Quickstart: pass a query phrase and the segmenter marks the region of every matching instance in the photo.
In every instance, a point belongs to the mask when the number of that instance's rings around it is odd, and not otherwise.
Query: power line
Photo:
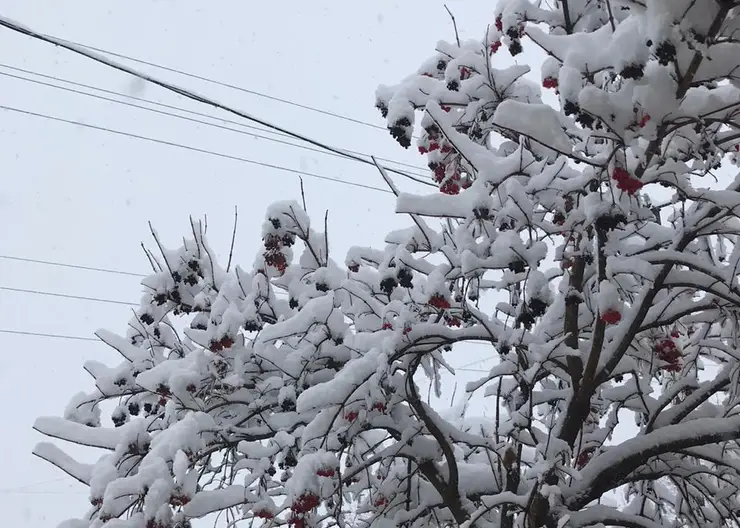
[[[336,157],[346,159],[346,156],[313,147],[293,143],[242,130],[235,129],[215,123],[192,118],[140,105],[45,82],[30,78],[4,72],[0,72],[3,76],[80,95],[135,108],[150,112],[241,134],[247,135],[281,144]],[[222,118],[176,106],[166,104],[95,86],[77,82],[66,79],[0,63],[0,67],[88,89],[142,102],[153,105],[176,110],[181,112],[221,121],[248,129],[284,137],[291,137],[285,134],[235,121]],[[424,167],[381,157],[375,157],[383,161],[419,171],[427,171]],[[371,159],[369,154],[349,149],[341,149],[346,152]],[[419,174],[415,172],[414,174],[421,177],[425,177],[425,173]]]
[[[8,106],[0,105],[0,109],[45,119],[79,126],[91,129],[151,142],[224,158],[282,171],[332,182],[366,189],[391,194],[390,190],[383,188],[313,173],[250,159],[173,142],[118,130],[67,119]]]
[[[7,329],[0,329],[0,333],[25,336],[59,339],[75,340],[90,341],[94,341],[99,343],[103,343],[100,339],[88,337],[78,336],[64,335],[48,333],[30,332]],[[458,371],[485,373],[488,373],[488,370],[480,369],[473,369],[462,367],[454,369]]]
[[[68,480],[68,477],[60,477],[53,479],[35,482],[23,485],[13,487],[9,488],[0,489],[0,493],[6,493],[18,491],[42,485]]]
[[[463,365],[456,370],[459,370],[468,367],[477,365],[484,362],[489,361],[494,359],[494,357],[487,357],[489,358],[480,359],[476,361],[468,363]],[[485,346],[487,344],[481,343],[478,344]]]
[[[5,255],[0,255],[0,259],[12,260],[15,261],[39,264],[76,269],[87,271],[92,271],[129,276],[142,278],[148,276],[144,274],[134,273],[125,271],[101,268],[96,267],[64,263],[13,256]]]
[[[28,336],[48,338],[64,339],[69,340],[92,341],[103,343],[100,339],[88,337],[56,334],[35,332],[26,331],[22,331],[7,329],[0,329],[0,333],[24,336]]]
[[[78,47],[83,48],[113,56],[174,73],[238,91],[278,102],[311,111],[376,129],[382,130],[387,132],[387,127],[356,119],[348,116],[310,106],[242,87],[222,81],[212,79],[193,73],[181,70],[108,50],[64,39],[59,40]]]
[[[247,120],[286,134],[294,138],[365,164],[376,166],[374,162],[346,152],[301,134],[297,133],[221,103],[217,101],[146,74],[97,54],[55,37],[37,32],[27,27],[18,24],[4,17],[0,17],[0,25],[13,31],[43,42],[57,46],[119,71],[149,82],[166,90],[192,100],[235,115]],[[421,183],[429,184],[432,182],[423,182],[406,173],[399,170],[386,167],[381,167],[386,170]]]
[[[31,490],[29,491],[0,491],[0,494],[11,495],[87,495],[87,492],[73,492],[51,491],[35,491]]]
[[[32,294],[57,297],[69,299],[80,300],[95,302],[139,307],[141,303],[135,303],[117,300],[90,297],[44,291],[40,290],[36,290],[17,288],[12,287],[0,286],[0,290],[10,291],[11,292]]]
[[[146,277],[146,275],[142,274],[96,267],[72,264],[63,263],[52,261],[5,255],[0,255],[0,259],[4,259],[46,265],[90,271],[125,275],[139,277]],[[488,372],[480,369],[469,369],[468,367],[474,366],[495,359],[494,357],[488,357],[464,364],[454,370],[482,372]],[[27,293],[34,293],[57,296],[61,296],[61,294],[55,294],[48,292],[27,292],[17,289],[0,287],[0,289],[6,289],[13,291]],[[97,299],[89,299],[77,296],[71,296],[63,295],[66,297],[70,297],[81,300],[99,300]],[[466,344],[481,346],[490,346],[486,343],[471,342]],[[111,302],[121,303],[121,301],[108,301]],[[125,303],[129,305],[134,303]]]

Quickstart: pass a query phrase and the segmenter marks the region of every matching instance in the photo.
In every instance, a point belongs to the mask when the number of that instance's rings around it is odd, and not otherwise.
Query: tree
[[[261,250],[251,271],[217,265],[198,223],[180,249],[149,255],[156,271],[143,282],[147,291],[125,337],[102,331],[97,335],[125,358],[116,368],[87,362],[96,389],[74,397],[62,418],[40,418],[34,427],[45,435],[106,450],[96,465],[79,464],[51,443],[41,443],[34,452],[90,487],[91,511],[67,527],[184,528],[194,519],[216,511],[234,526],[241,519],[266,526],[387,526],[544,527],[738,527],[740,474],[739,350],[740,180],[722,174],[740,147],[740,90],[735,72],[740,54],[737,0],[562,0],[551,7],[522,0],[501,1],[482,41],[438,43],[436,54],[397,86],[379,88],[377,102],[391,133],[404,148],[412,144],[416,111],[422,113],[418,150],[427,156],[436,191],[423,196],[400,193],[380,166],[383,178],[398,196],[397,210],[410,218],[409,228],[389,234],[385,248],[354,247],[342,265],[330,258],[324,233],[315,232],[297,202],[277,203],[267,211]],[[465,388],[469,394],[482,390],[496,401],[497,416],[489,422],[450,422],[421,399],[415,379],[422,373],[436,382],[458,347],[471,340],[490,344],[499,361],[486,376]],[[545,51],[541,83],[558,96],[554,104],[544,104],[539,87],[525,78],[528,66],[496,67],[506,49],[516,57],[526,45]],[[634,438],[615,438],[615,427],[634,418]],[[100,421],[105,402],[113,402],[112,427]],[[601,500],[616,490],[623,493],[623,502]]]

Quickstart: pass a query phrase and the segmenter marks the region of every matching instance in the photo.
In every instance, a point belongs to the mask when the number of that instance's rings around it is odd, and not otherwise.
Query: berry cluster
[[[411,144],[411,138],[412,134],[411,130],[412,126],[411,122],[407,117],[402,117],[396,121],[393,125],[388,127],[388,129],[395,140],[404,148],[408,148]]]
[[[613,170],[612,179],[617,182],[617,188],[631,195],[632,195],[643,187],[643,183],[639,180],[633,177],[623,168],[618,167]]]
[[[333,477],[335,474],[335,469],[333,468],[327,467],[323,467],[318,469],[316,473],[318,476],[325,477],[330,478],[328,477]]]
[[[374,506],[378,508],[385,506],[388,502],[387,498],[382,494],[378,494],[375,499],[374,502]]]
[[[229,336],[225,336],[220,339],[216,339],[212,340],[209,344],[209,349],[213,352],[221,352],[222,350],[231,348],[234,344],[234,340]]]
[[[583,468],[591,459],[595,451],[595,447],[590,447],[583,450],[577,457],[575,463],[575,467],[579,470]]]
[[[547,89],[555,89],[557,90],[559,85],[558,83],[558,79],[554,78],[555,77],[548,76],[543,79],[542,86]]]
[[[509,50],[511,55],[515,56],[521,53],[523,50],[521,39],[524,35],[525,26],[523,22],[519,23],[506,29],[505,35],[510,39]],[[495,21],[495,26],[498,31],[503,33],[503,23],[502,16],[498,15]],[[498,47],[494,51],[492,45],[492,52],[497,51]]]
[[[451,306],[450,302],[443,296],[439,294],[435,294],[429,298],[428,304],[433,307],[439,309],[449,309]]]
[[[675,45],[668,41],[664,41],[659,44],[655,51],[655,55],[661,65],[666,66],[671,62],[675,60],[677,51]]]
[[[283,274],[287,268],[288,264],[288,259],[285,253],[284,249],[289,248],[295,243],[295,236],[283,229],[280,220],[276,218],[271,218],[267,230],[263,237],[263,242],[265,250],[263,254],[266,265],[275,269],[279,275]]]
[[[638,80],[642,78],[644,74],[644,65],[640,64],[631,64],[624,67],[620,73],[621,76],[626,79],[631,79]]]
[[[273,519],[274,517],[274,513],[267,509],[263,508],[261,509],[256,511],[254,514],[255,517],[267,520]]]
[[[673,338],[671,337],[665,337],[655,343],[653,349],[659,359],[667,363],[667,365],[661,368],[669,372],[678,372],[681,370],[681,366],[680,362],[681,354]]]
[[[618,324],[621,320],[621,313],[614,309],[610,309],[601,314],[600,319],[607,324]]]
[[[472,180],[467,176],[462,175],[455,161],[450,161],[449,163],[435,162],[430,162],[429,167],[433,172],[433,178],[435,182],[440,184],[440,192],[450,195],[456,195],[460,193],[461,189],[468,189],[472,184]],[[447,175],[449,166],[455,167],[451,175]],[[448,150],[442,148],[439,152],[454,152],[452,149]]]

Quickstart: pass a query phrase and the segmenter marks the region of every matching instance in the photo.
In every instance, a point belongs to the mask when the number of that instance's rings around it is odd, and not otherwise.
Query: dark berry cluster
[[[391,134],[402,147],[407,148],[411,145],[411,123],[409,119],[405,117],[402,117],[391,126],[387,127]]]
[[[661,65],[666,66],[670,63],[675,60],[677,51],[675,45],[669,41],[662,41],[658,46],[655,51],[655,55]]]
[[[624,67],[620,73],[623,78],[630,79],[638,80],[642,78],[644,74],[644,65],[638,64],[631,64]]]

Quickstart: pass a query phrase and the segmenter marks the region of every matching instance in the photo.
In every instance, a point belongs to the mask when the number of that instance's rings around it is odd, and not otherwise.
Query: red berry
[[[461,325],[461,320],[457,317],[453,316],[445,319],[447,325],[453,327],[460,327]]]
[[[431,152],[436,150],[439,149],[439,145],[436,141],[432,141],[429,143],[428,152]]]
[[[612,174],[612,179],[617,181],[617,188],[631,195],[643,187],[643,183],[639,180],[632,177],[624,168],[616,167]]]
[[[374,403],[371,409],[376,410],[380,412],[385,412],[386,408],[386,407],[385,403],[381,402],[378,402]]]
[[[349,422],[354,422],[358,417],[358,413],[355,411],[348,411],[344,416],[345,420]]]
[[[495,20],[495,26],[498,31],[502,31],[503,26],[502,21],[502,16],[500,15],[499,14]]]
[[[459,71],[460,75],[460,79],[463,80],[468,79],[471,75],[472,74],[470,69],[466,66],[461,66]]]
[[[170,501],[170,505],[175,506],[173,507],[184,506],[190,502],[190,497],[180,494],[176,494],[171,496]]]
[[[646,126],[647,123],[651,118],[649,114],[645,114],[641,119],[639,124],[641,128],[642,127]]]
[[[544,88],[558,88],[558,80],[552,77],[548,76],[543,80],[542,84]]]
[[[441,109],[446,112],[450,112],[451,110],[451,106],[441,105]]]
[[[418,149],[419,153],[421,154],[425,154],[429,152],[427,148],[423,146],[419,146]]]
[[[618,182],[626,179],[630,178],[630,176],[628,172],[624,169],[620,167],[616,167],[613,171],[612,175],[612,179],[613,179]]]
[[[302,517],[295,516],[291,516],[288,521],[290,526],[291,525],[297,528],[305,528],[305,519]]]
[[[446,173],[446,166],[441,164],[436,164],[434,170],[434,178],[435,182],[440,183],[443,181]]]
[[[618,323],[621,319],[621,313],[615,310],[611,309],[604,312],[601,316],[601,320],[608,324],[614,324]]]
[[[381,507],[387,504],[387,500],[385,496],[381,494],[379,495],[378,495],[374,502],[375,507]]]
[[[312,493],[308,492],[303,494],[295,500],[291,508],[294,512],[299,513],[306,513],[312,510],[318,506],[320,501],[318,496]]]
[[[264,239],[264,247],[269,250],[279,249],[282,243],[280,237],[273,235],[267,235]]]
[[[256,511],[254,515],[259,518],[266,519],[272,519],[274,518],[274,514],[268,510],[266,509],[261,509],[257,511]]]
[[[443,297],[443,296],[439,294],[435,294],[430,298],[428,302],[430,306],[440,309],[449,309],[451,306],[448,300]]]
[[[230,337],[228,336],[224,336],[221,340],[221,345],[225,348],[231,348],[234,344],[234,340]]]
[[[491,54],[495,54],[500,48],[502,45],[503,44],[499,41],[493,43],[490,48],[490,52]]]
[[[265,263],[269,266],[273,267],[280,272],[284,272],[287,267],[287,262],[284,254],[278,251],[269,251],[264,254]]]
[[[450,195],[457,195],[460,191],[460,187],[455,182],[450,180],[444,183],[440,189],[442,193]]]
[[[580,470],[589,462],[594,452],[594,448],[588,448],[581,452],[578,456],[576,460],[576,468]]]
[[[384,322],[381,328],[383,330],[392,330],[393,328],[392,324],[389,322]]]
[[[323,477],[333,477],[335,474],[335,470],[332,468],[321,468],[317,471],[317,475]]]
[[[406,335],[411,332],[411,328],[410,326],[406,326],[403,331],[403,334]]]

